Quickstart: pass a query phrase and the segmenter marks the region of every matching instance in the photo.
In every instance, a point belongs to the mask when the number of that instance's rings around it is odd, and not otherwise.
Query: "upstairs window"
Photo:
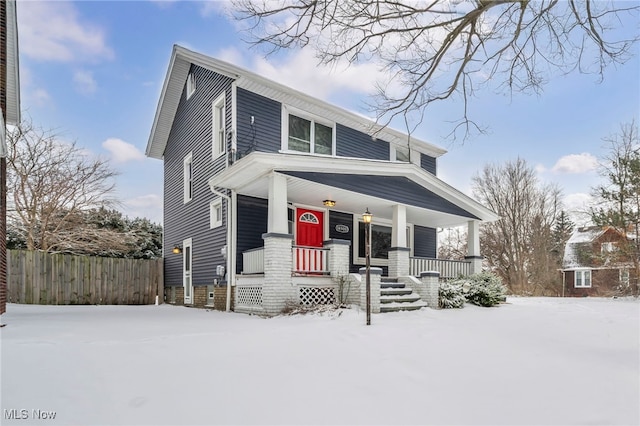
[[[189,73],[187,79],[187,88],[186,86],[187,91],[186,95],[188,100],[191,96],[192,96],[195,91],[196,87],[196,83],[195,76],[193,73]]]
[[[323,123],[311,118],[306,118],[292,114],[287,114],[287,130],[288,130],[285,149],[287,150],[311,153],[325,155],[333,155],[334,151],[334,131],[333,124],[327,123]]]
[[[226,133],[225,125],[226,127],[225,95],[223,94],[215,100],[212,105],[212,122],[213,126],[212,135],[212,151],[213,159],[215,159],[221,155],[226,151],[226,141],[225,137]]]
[[[591,270],[575,270],[575,277],[574,284],[575,288],[591,288]]]
[[[191,201],[193,197],[193,160],[192,153],[190,153],[184,158],[183,165],[183,183],[184,203]]]

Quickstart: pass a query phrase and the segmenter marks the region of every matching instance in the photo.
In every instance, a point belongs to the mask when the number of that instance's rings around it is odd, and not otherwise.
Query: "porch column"
[[[268,209],[268,222],[267,233],[288,234],[288,218],[287,195],[287,181],[285,176],[277,173],[272,172],[269,178]]]
[[[407,225],[406,218],[406,207],[402,205],[395,205],[393,208],[393,216],[392,233],[391,246],[388,253],[389,269],[388,273],[390,277],[409,276],[409,265],[410,249],[407,245],[406,230]]]
[[[292,247],[293,235],[288,233],[287,189],[286,177],[273,172],[269,177],[268,218],[267,233],[262,235],[264,242],[264,264],[263,309],[267,315],[277,315],[282,311],[287,301],[298,302],[298,296],[292,282]]]
[[[298,295],[292,281],[292,244],[293,236],[289,234],[283,234],[267,233],[262,235],[264,242],[264,282],[262,291],[263,303],[263,309],[267,315],[276,315],[280,313],[285,306],[287,302],[298,303]]]
[[[468,221],[467,243],[468,247],[468,253],[465,259],[471,262],[470,274],[478,273],[482,271],[482,261],[483,259],[480,253],[479,230],[480,226],[480,222],[476,220]]]

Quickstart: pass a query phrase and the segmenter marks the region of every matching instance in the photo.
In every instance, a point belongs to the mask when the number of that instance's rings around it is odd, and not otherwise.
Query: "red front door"
[[[323,212],[299,208],[296,211],[296,245],[300,246],[317,247],[323,247],[323,232],[324,228],[323,223]]]
[[[325,264],[324,251],[316,248],[323,248],[324,227],[323,224],[323,212],[299,208],[296,211],[296,248],[294,248],[294,270],[297,272],[314,274],[323,272]]]

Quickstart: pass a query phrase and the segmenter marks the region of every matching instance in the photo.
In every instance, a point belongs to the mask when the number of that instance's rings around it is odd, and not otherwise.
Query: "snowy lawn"
[[[10,304],[1,321],[8,325],[1,329],[1,425],[56,424],[92,425],[293,424],[490,424],[529,425],[618,424],[637,425],[640,421],[640,304],[637,300],[512,298],[497,308],[481,308],[469,305],[460,310],[430,310],[372,315],[372,325],[367,328],[362,310],[268,319],[244,315],[170,306],[45,306]],[[51,412],[56,412],[53,420],[38,420],[35,416]]]

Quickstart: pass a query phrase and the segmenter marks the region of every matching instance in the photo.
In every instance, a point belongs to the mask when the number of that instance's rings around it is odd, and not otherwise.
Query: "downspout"
[[[226,226],[227,230],[226,257],[227,286],[226,303],[226,312],[230,312],[232,273],[232,257],[231,255],[233,246],[232,241],[233,234],[231,225],[232,211],[232,201],[230,196],[210,187],[210,190],[216,195],[221,197],[227,201],[227,221]]]
[[[562,274],[562,296],[564,299],[565,295],[565,281],[566,279],[565,272],[563,269]]]

